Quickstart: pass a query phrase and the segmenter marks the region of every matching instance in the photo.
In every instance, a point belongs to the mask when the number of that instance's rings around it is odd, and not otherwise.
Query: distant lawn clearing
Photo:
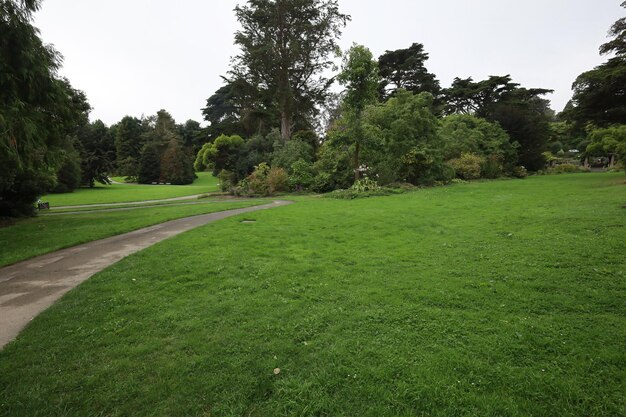
[[[84,283],[32,322],[17,340],[0,352],[0,416],[290,416],[418,416],[422,415],[529,416],[617,416],[626,414],[626,267],[624,252],[626,190],[623,173],[539,177],[437,188],[396,196],[351,201],[305,198],[291,206],[246,215],[251,224],[238,217],[214,223],[163,242],[126,259]]]
[[[33,218],[19,220],[15,225],[0,228],[0,267],[68,247],[128,232],[179,218],[268,203],[268,200],[262,200],[240,201],[234,200],[220,202],[208,202],[204,204],[171,207],[167,205],[124,211],[86,213],[82,214],[66,214],[55,216],[40,216]]]
[[[120,184],[104,185],[98,184],[93,189],[87,188],[80,188],[72,193],[62,194],[52,194],[42,197],[43,201],[50,202],[52,208],[60,206],[92,204],[121,203],[182,197],[210,193],[218,191],[218,179],[214,177],[208,172],[197,173],[198,177],[193,184],[180,186],[170,185],[152,185]]]

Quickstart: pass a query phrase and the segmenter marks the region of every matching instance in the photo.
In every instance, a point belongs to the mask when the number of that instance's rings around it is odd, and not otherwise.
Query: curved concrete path
[[[52,207],[57,210],[68,209],[90,208],[105,207],[128,206],[137,205],[166,202],[181,201],[198,199],[207,194],[198,194],[194,195],[163,199],[149,200],[132,202],[120,203],[101,203],[97,204],[77,205],[57,206]]]
[[[38,314],[50,306],[67,292],[95,274],[125,257],[173,236],[206,224],[232,216],[292,204],[288,201],[275,201],[270,204],[207,214],[180,219],[101,240],[58,251],[5,267],[0,269],[0,349],[15,338],[22,329]]]
[[[221,203],[229,201],[251,201],[248,199],[239,198],[235,199],[210,200],[191,202],[167,204],[155,204],[142,206],[140,205],[135,205],[127,207],[113,208],[105,208],[107,207],[91,210],[71,211],[53,212],[55,211],[39,213],[39,216],[49,216],[74,215],[100,213],[123,211],[151,208],[165,208],[181,206],[197,205]],[[93,207],[91,206],[78,206],[82,208],[87,207]]]

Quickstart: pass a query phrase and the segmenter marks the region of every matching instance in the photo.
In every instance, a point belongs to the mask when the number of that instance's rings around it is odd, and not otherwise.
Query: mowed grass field
[[[580,174],[478,183],[430,189],[408,194],[352,201],[300,197],[295,205],[247,215],[254,223],[241,223],[242,218],[232,218],[191,231],[133,255],[90,279],[36,319],[0,353],[0,415],[5,416],[446,416],[626,416],[626,208],[626,177],[622,174]]]
[[[218,192],[218,179],[214,177],[208,172],[200,172],[197,179],[190,185],[175,186],[169,185],[149,185],[127,184],[118,184],[104,185],[98,184],[93,188],[81,188],[76,190],[72,193],[62,194],[50,194],[41,198],[42,200],[50,203],[52,208],[60,206],[69,206],[91,204],[121,203],[174,198]]]

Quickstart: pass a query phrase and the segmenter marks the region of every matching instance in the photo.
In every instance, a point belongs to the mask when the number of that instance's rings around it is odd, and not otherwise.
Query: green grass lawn
[[[241,218],[232,218],[193,230],[129,257],[85,282],[36,319],[0,353],[0,416],[419,416],[423,415],[526,416],[626,416],[626,267],[624,255],[626,230],[624,174],[579,174],[480,183],[430,189],[403,195],[351,201],[305,198],[291,206],[246,215],[257,223],[241,223]]]
[[[214,177],[208,172],[197,173],[198,177],[193,184],[180,186],[154,185],[121,184],[103,185],[99,184],[93,188],[80,188],[72,193],[62,194],[52,194],[42,197],[41,199],[50,203],[53,208],[59,206],[93,204],[120,203],[173,198],[216,192],[218,191],[218,179]]]
[[[6,227],[0,227],[0,266],[4,266],[39,255],[87,242],[104,238],[135,230],[167,221],[190,216],[262,204],[268,202],[261,200],[239,201],[233,200],[221,202],[208,202],[204,204],[181,206],[161,206],[123,211],[60,215],[56,216],[42,216],[19,220],[16,224]]]

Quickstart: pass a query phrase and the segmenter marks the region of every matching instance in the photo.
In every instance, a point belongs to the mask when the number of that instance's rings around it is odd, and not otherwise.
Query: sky
[[[190,119],[202,121],[201,111],[207,100],[222,84],[221,76],[228,72],[231,57],[238,53],[232,38],[238,26],[232,9],[242,0],[118,0],[98,1],[72,0],[44,0],[41,10],[36,14],[34,23],[40,30],[44,43],[53,44],[65,59],[59,74],[69,79],[73,86],[85,92],[93,108],[91,119],[102,119],[109,126],[126,115],[137,116],[154,114],[161,109],[167,109],[180,124]],[[447,88],[455,77],[484,79],[491,75],[511,75],[514,81],[528,88],[544,88],[556,90],[548,97],[554,110],[560,111],[571,97],[571,85],[578,75],[606,61],[598,52],[599,46],[606,41],[608,28],[626,12],[620,5],[621,0],[415,0],[339,0],[340,10],[352,17],[341,38],[340,45],[346,51],[354,42],[367,46],[377,57],[386,51],[409,47],[414,42],[423,43],[431,58],[425,65]]]

